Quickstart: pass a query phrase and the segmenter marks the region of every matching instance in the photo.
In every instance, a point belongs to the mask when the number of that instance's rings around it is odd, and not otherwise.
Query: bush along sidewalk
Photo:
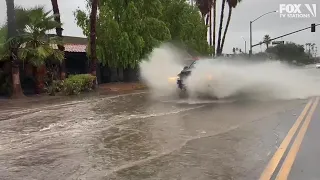
[[[48,94],[53,96],[57,93],[61,92],[66,95],[77,95],[81,93],[82,92],[88,92],[92,90],[93,88],[94,82],[96,79],[96,77],[90,74],[80,74],[76,75],[71,75],[63,81],[53,81],[47,88],[47,92],[50,93]]]

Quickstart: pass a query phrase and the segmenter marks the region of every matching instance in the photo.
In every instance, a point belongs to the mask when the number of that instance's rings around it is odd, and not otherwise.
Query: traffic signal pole
[[[311,28],[311,25],[310,27],[304,28],[290,33],[284,34],[286,35],[279,36],[275,38],[273,38],[269,40],[268,39],[269,42],[283,37],[293,34],[306,30]],[[251,50],[252,48],[253,47],[266,43],[268,41],[262,41],[264,42],[261,42],[257,44],[251,46]],[[315,27],[320,25],[320,24],[316,24],[314,25]]]

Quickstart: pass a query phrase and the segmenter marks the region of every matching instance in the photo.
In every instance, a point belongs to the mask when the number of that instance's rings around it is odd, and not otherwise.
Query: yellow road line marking
[[[306,133],[309,125],[312,119],[312,117],[314,113],[319,102],[319,97],[318,97],[312,107],[303,124],[300,131],[295,139],[293,144],[279,172],[276,179],[279,180],[286,180],[288,177],[292,167],[303,140]]]
[[[283,141],[266,167],[260,177],[260,180],[270,180],[270,179],[281,159],[289,144],[291,140],[298,128],[301,123],[306,115],[312,104],[313,100],[314,99],[310,99],[309,101],[294,124]]]

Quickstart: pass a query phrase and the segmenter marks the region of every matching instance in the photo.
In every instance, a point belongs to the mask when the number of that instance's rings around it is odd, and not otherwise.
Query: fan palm
[[[271,39],[269,35],[265,35],[264,38],[263,42],[266,44],[266,48],[268,49],[271,42],[270,39]]]
[[[55,36],[51,37],[45,34],[49,31],[61,26],[61,23],[54,21],[55,15],[50,15],[50,11],[48,12],[44,11],[44,7],[35,7],[30,9],[16,8],[15,12],[17,21],[17,29],[18,35],[11,38],[7,41],[7,44],[16,44],[18,48],[18,54],[19,60],[26,61],[33,65],[35,68],[36,74],[37,92],[40,92],[44,85],[44,82],[41,80],[43,76],[38,74],[40,67],[44,66],[47,59],[52,57],[56,60],[61,61],[64,59],[64,52],[56,49],[53,45],[61,45],[62,43],[61,38]]]
[[[53,45],[56,44],[60,45],[63,43],[59,37],[48,37],[47,32],[61,26],[61,23],[54,21],[54,15],[50,15],[51,12],[45,12],[43,7],[37,7],[35,8],[29,9],[24,12],[28,15],[25,19],[23,23],[25,28],[23,29],[24,33],[19,36],[21,42],[23,42],[23,45],[19,51],[19,56],[22,60],[26,60],[30,62],[35,66],[38,67],[44,64],[46,59],[52,56],[57,60],[61,61],[64,57],[64,53],[55,49]]]

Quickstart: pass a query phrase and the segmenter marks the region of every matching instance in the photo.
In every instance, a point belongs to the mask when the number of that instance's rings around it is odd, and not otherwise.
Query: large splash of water
[[[320,77],[320,72],[313,68],[309,69],[290,66],[279,61],[260,61],[235,59],[231,60],[221,58],[219,59],[200,59],[193,70],[191,76],[185,81],[191,96],[199,94],[205,94],[221,98],[240,97],[254,99],[301,99],[310,97],[320,95],[320,82],[318,77]],[[154,96],[163,95],[176,95],[177,87],[175,80],[170,81],[170,77],[174,77],[183,69],[183,56],[179,50],[166,44],[154,49],[147,61],[143,61],[140,65],[141,75],[142,80],[149,86]]]

